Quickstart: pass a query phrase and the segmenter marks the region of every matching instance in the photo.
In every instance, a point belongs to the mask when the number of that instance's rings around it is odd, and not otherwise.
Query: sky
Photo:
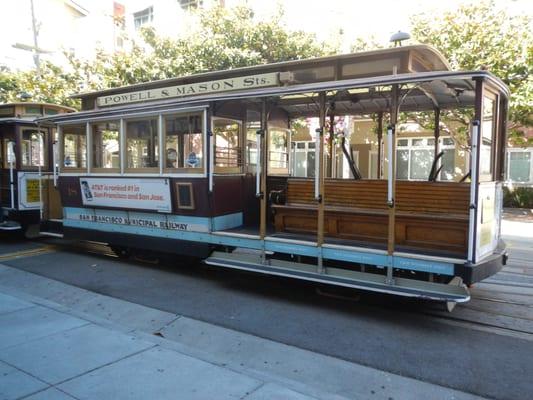
[[[249,4],[260,13],[268,15],[274,12],[280,3],[285,10],[286,24],[292,29],[299,29],[316,33],[318,38],[326,40],[334,35],[339,27],[343,29],[345,40],[345,46],[356,38],[375,36],[379,42],[387,42],[391,35],[399,30],[409,32],[409,17],[420,12],[437,14],[454,9],[465,3],[471,3],[470,0],[340,0],[290,0],[280,1],[248,0]],[[533,15],[533,0],[495,0],[496,6],[512,13]]]
[[[258,19],[267,18],[276,13],[280,5],[285,9],[284,24],[291,30],[302,30],[316,34],[318,39],[326,41],[342,39],[340,47],[343,52],[348,52],[357,37],[364,37],[368,39],[373,36],[379,42],[384,43],[398,30],[409,31],[409,17],[420,12],[438,14],[444,11],[452,10],[472,0],[306,0],[225,0],[227,7],[244,2],[253,8]],[[40,46],[54,49],[57,53],[62,54],[57,48],[75,48],[78,55],[82,55],[86,49],[90,55],[94,53],[88,47],[94,47],[96,41],[104,44],[112,41],[114,33],[109,29],[113,0],[74,0],[87,8],[103,10],[96,26],[68,26],[66,19],[54,14],[46,5],[53,3],[60,6],[63,0],[34,0],[38,19],[42,21]],[[17,43],[32,44],[30,4],[29,0],[4,1],[1,3],[2,14],[9,15],[0,26],[0,63],[13,67],[28,68],[33,64],[30,52],[14,49],[13,44]],[[162,12],[167,20],[176,14],[177,0],[114,0],[126,5],[126,14],[130,15],[153,4],[155,10],[169,9]],[[511,13],[533,15],[533,0],[495,0],[496,6]],[[338,35],[341,28],[343,33],[342,38]],[[171,21],[170,25],[180,25]],[[54,44],[61,41],[59,45]]]

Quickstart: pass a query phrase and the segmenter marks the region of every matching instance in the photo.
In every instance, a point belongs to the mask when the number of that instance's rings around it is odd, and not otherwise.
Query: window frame
[[[49,152],[48,145],[49,139],[48,135],[51,133],[45,128],[32,127],[26,126],[21,126],[19,132],[19,142],[20,144],[19,149],[16,149],[16,158],[20,160],[19,166],[21,170],[37,171],[39,168],[43,169],[47,169],[49,164]],[[42,166],[37,166],[31,165],[31,159],[30,161],[30,165],[25,165],[23,162],[23,140],[24,142],[23,134],[27,131],[36,131],[43,134],[43,155]]]
[[[205,117],[206,111],[205,110],[178,112],[161,114],[162,121],[161,122],[162,150],[162,156],[159,164],[162,165],[162,172],[168,174],[204,174],[206,170],[206,162],[207,158],[206,149],[206,141],[207,136],[206,121]],[[180,116],[193,116],[198,115],[201,120],[202,128],[200,133],[202,140],[201,146],[202,148],[202,158],[200,167],[182,167],[174,168],[166,167],[166,141],[167,137],[166,118],[170,118]]]
[[[134,29],[136,31],[140,29],[144,26],[149,24],[153,22],[154,18],[153,4],[152,6],[147,7],[144,9],[133,13],[133,17]]]
[[[243,132],[244,126],[243,121],[234,118],[230,118],[219,116],[213,116],[211,119],[212,130],[213,134],[212,138],[214,143],[213,144],[213,154],[211,155],[213,158],[213,173],[218,174],[242,174],[243,172],[244,161],[243,159],[245,155],[243,151]],[[214,128],[216,120],[222,120],[234,122],[238,124],[239,126],[237,153],[240,160],[240,164],[236,167],[224,166],[217,166],[217,161],[216,154],[217,150],[216,139],[217,134]]]
[[[268,131],[268,146],[267,169],[267,174],[275,176],[289,176],[291,171],[290,172],[290,167],[291,139],[291,130],[287,128],[271,127]],[[274,151],[271,149],[272,145],[272,131],[285,133],[286,137],[286,151]],[[283,162],[279,160],[271,160],[272,154],[284,154],[286,158],[286,167],[272,167],[270,163],[277,162]]]
[[[87,142],[88,154],[90,157],[89,162],[87,162],[87,169],[89,172],[104,173],[120,173],[121,171],[123,152],[123,144],[121,138],[121,133],[122,125],[120,117],[119,119],[101,120],[96,120],[88,123],[88,129]],[[114,168],[96,167],[94,164],[95,151],[94,146],[94,129],[95,125],[104,123],[118,123],[118,134],[119,156],[119,168]]]
[[[119,136],[122,144],[120,152],[121,155],[120,164],[123,168],[124,173],[142,173],[157,174],[161,175],[161,167],[162,163],[161,156],[161,135],[162,135],[160,123],[160,114],[147,114],[149,115],[133,116],[129,118],[121,118],[121,129],[123,130],[123,134]],[[154,155],[158,157],[157,167],[142,167],[140,168],[128,167],[128,137],[127,126],[128,122],[144,121],[145,120],[151,120],[155,121],[155,124],[157,136],[157,141],[153,144],[158,147],[158,152],[154,151]]]
[[[407,175],[407,179],[399,178],[397,177],[398,171],[397,165],[395,169],[396,179],[406,181],[427,181],[427,179],[417,179],[411,178],[411,152],[414,150],[431,150],[434,158],[434,144],[427,144],[427,140],[434,140],[435,136],[414,136],[410,137],[397,137],[396,140],[395,158],[396,164],[398,163],[398,151],[408,151]],[[444,144],[444,139],[449,138],[453,140],[452,136],[440,136],[438,139],[439,147],[439,151],[454,149],[454,169],[455,167],[455,158],[457,149],[454,141],[454,145]],[[413,145],[413,140],[425,140],[425,144],[421,146]],[[441,179],[442,171],[437,176],[437,181],[448,182],[454,182],[454,179],[446,180]],[[399,145],[398,141],[407,141],[407,145]],[[439,165],[442,161],[442,158],[439,163]]]
[[[506,161],[505,176],[505,182],[510,184],[517,185],[528,185],[533,183],[533,147],[529,147],[525,148],[509,148],[506,150],[505,163]],[[529,181],[516,181],[510,179],[510,174],[511,170],[510,159],[512,153],[529,153],[530,157],[529,164]]]
[[[88,172],[90,156],[90,145],[88,136],[89,122],[76,122],[74,123],[67,123],[58,125],[59,143],[59,153],[58,168],[59,172],[70,173]],[[73,126],[76,125],[84,126],[85,132],[83,136],[85,137],[85,153],[86,163],[85,167],[73,167],[65,166],[64,162],[65,158],[65,131],[64,133],[65,127]]]

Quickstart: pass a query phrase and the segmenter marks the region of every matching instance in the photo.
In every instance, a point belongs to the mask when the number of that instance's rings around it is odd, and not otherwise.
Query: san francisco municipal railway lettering
[[[136,226],[150,228],[174,230],[186,231],[189,230],[189,224],[170,221],[158,221],[149,219],[137,218],[130,218],[118,216],[100,215],[91,215],[81,214],[78,219],[85,221],[123,225]]]
[[[98,97],[97,102],[99,106],[109,106],[122,104],[171,98],[228,91],[235,90],[265,87],[278,85],[279,81],[278,73],[268,73],[252,76],[238,77],[219,80],[154,89],[121,94]]]

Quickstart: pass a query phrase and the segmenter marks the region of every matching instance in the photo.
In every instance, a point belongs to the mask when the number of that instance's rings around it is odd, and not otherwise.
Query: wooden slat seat
[[[444,251],[463,256],[466,251],[468,222],[469,188],[468,184],[433,182],[416,182],[398,181],[396,192],[396,224],[395,231],[397,244],[415,249]],[[326,237],[348,239],[386,244],[388,228],[387,182],[383,180],[325,180],[325,225],[324,232]],[[275,217],[276,232],[300,233],[317,233],[317,204],[314,198],[314,181],[309,179],[289,179],[287,183],[287,202],[282,205],[272,205]]]

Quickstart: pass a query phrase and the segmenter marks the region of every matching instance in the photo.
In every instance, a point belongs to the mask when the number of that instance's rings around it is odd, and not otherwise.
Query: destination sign
[[[239,77],[175,86],[117,94],[102,96],[97,98],[97,103],[99,107],[103,107],[131,103],[157,100],[222,92],[256,88],[275,86],[279,84],[279,74],[277,72],[263,74]]]

